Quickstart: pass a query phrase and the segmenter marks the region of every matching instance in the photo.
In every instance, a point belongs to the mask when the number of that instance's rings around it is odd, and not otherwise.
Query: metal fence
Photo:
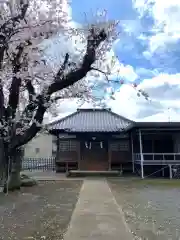
[[[22,170],[27,170],[32,171],[39,170],[43,171],[50,170],[55,171],[55,158],[53,157],[49,158],[24,158],[22,162]]]

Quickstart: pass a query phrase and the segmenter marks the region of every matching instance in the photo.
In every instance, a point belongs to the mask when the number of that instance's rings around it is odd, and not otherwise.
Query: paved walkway
[[[83,239],[90,240],[132,240],[133,238],[128,227],[126,223],[121,209],[118,205],[105,179],[100,179],[96,180],[94,179],[88,180],[88,179],[84,181],[77,204],[71,219],[70,225],[67,232],[64,237],[64,240],[79,240]]]

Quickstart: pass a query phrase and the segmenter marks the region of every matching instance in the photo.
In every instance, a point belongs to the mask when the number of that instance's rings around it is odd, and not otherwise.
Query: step
[[[69,177],[84,177],[89,176],[87,177],[92,176],[101,176],[105,177],[112,176],[118,176],[122,175],[119,173],[121,172],[116,170],[108,171],[92,171],[76,170],[72,170],[68,171],[68,172],[66,176]]]

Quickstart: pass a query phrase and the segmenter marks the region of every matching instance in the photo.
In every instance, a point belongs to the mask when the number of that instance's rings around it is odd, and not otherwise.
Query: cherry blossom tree
[[[111,66],[105,66],[104,59],[104,53],[110,49],[117,36],[116,31],[116,23],[112,22],[102,21],[87,25],[82,28],[76,29],[71,26],[63,4],[65,0],[0,0],[0,162],[0,168],[4,190],[7,191],[7,186],[15,183],[16,187],[20,187],[19,178],[19,171],[14,171],[14,169],[20,169],[20,159],[21,147],[32,139],[42,128],[43,117],[45,113],[55,101],[68,97],[74,97],[87,99],[93,99],[92,90],[94,86],[93,78],[97,77],[98,72],[110,74]],[[76,45],[77,40],[83,44],[84,48],[77,49],[78,54],[72,55],[67,52],[63,52],[63,61],[54,63],[46,55],[46,49],[49,41],[59,35],[65,39],[73,41]],[[110,64],[114,65],[113,58]],[[95,102],[98,99],[94,98]]]

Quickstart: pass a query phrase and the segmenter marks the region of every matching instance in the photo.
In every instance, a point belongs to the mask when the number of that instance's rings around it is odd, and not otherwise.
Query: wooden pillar
[[[80,139],[78,142],[78,150],[77,148],[78,154],[78,170],[81,170],[81,163],[82,153],[82,149],[81,144],[82,146],[82,142]]]
[[[135,168],[134,157],[134,151],[133,140],[133,136],[131,132],[131,144],[132,158],[132,166],[133,174],[135,172]]]
[[[56,140],[57,147],[55,161],[55,169],[57,172],[58,168],[57,170],[58,166],[57,168],[57,163],[59,156],[59,148],[60,142],[59,133],[57,136],[57,142]]]
[[[110,145],[110,141],[108,141],[108,170],[111,171],[111,152]]]
[[[154,161],[154,137],[152,140],[152,157]]]
[[[173,165],[169,164],[169,174],[171,180],[172,178],[172,166]]]
[[[141,164],[141,177],[143,180],[144,176],[144,172],[143,161],[144,163],[143,153],[142,138],[141,130],[139,130],[139,136],[140,150]]]
[[[162,175],[164,178],[164,166],[162,169]]]

